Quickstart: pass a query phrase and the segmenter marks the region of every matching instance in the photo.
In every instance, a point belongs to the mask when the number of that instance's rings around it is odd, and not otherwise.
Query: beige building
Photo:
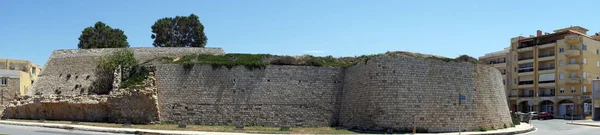
[[[538,30],[536,34],[528,37],[519,36],[511,39],[511,44],[505,56],[501,56],[502,53],[491,53],[480,58],[481,61],[490,64],[490,62],[497,62],[493,66],[497,67],[500,71],[505,73],[506,92],[509,100],[509,107],[511,111],[528,112],[532,111],[541,112],[550,112],[556,117],[560,118],[573,115],[577,118],[591,115],[591,79],[600,78],[600,36],[597,34],[590,36],[586,35],[588,30],[578,26],[574,26],[553,31],[553,33],[544,33]],[[500,52],[506,52],[506,50]]]
[[[0,59],[0,104],[3,104],[11,100],[20,95],[24,95],[29,89],[32,84],[36,81],[38,76],[42,70],[40,66],[29,61],[22,60]]]

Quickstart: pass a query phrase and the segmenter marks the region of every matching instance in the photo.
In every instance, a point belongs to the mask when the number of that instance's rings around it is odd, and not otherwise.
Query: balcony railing
[[[552,97],[556,95],[552,93],[542,93],[538,95],[540,96],[538,97]]]
[[[555,80],[549,80],[547,81],[540,81],[537,83],[555,83]]]
[[[534,84],[534,81],[532,80],[530,81],[519,81],[518,85],[529,85]]]
[[[519,95],[519,97],[533,97],[533,95],[529,94],[521,94],[523,95]]]
[[[525,48],[530,47],[532,47],[536,45],[522,44],[520,45],[518,45],[517,49]]]
[[[554,53],[541,53],[543,54],[539,54],[538,58],[546,57],[553,56],[556,54]]]
[[[519,62],[521,60],[526,60],[533,59],[533,56],[525,56],[527,57],[522,57],[518,58]]]
[[[490,61],[489,64],[499,64],[506,63],[506,61]]]
[[[532,68],[529,68],[525,69],[520,69],[519,68],[518,73],[533,72],[534,69]]]
[[[539,70],[551,70],[556,68],[553,66],[549,66],[551,67],[541,67],[537,69]]]

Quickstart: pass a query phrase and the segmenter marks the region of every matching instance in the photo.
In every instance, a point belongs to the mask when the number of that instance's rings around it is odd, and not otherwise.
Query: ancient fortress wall
[[[54,94],[59,91],[62,95],[79,95],[88,92],[92,83],[97,79],[94,71],[102,55],[103,57],[116,51],[118,49],[104,48],[102,49],[83,49],[61,50],[57,50],[52,53],[44,68],[43,72],[39,76],[37,80],[26,95],[43,94],[41,95]],[[213,54],[220,55],[226,53],[220,48],[177,48],[173,47],[163,48],[150,47],[148,48],[127,48],[134,53],[134,57],[141,62],[160,56],[180,56],[192,54]]]
[[[241,66],[230,68],[207,65],[195,65],[191,68],[177,64],[156,64],[154,74],[155,83],[151,89],[144,92],[134,92],[124,89],[121,94],[105,96],[102,100],[93,99],[79,100],[68,95],[76,95],[85,98],[94,98],[94,96],[82,95],[95,79],[94,71],[100,56],[111,54],[115,49],[92,49],[90,50],[59,50],[54,52],[47,63],[45,69],[29,94],[39,93],[44,97],[5,109],[4,117],[12,118],[76,120],[145,123],[160,121],[168,123],[180,123],[210,125],[283,126],[342,126],[350,129],[396,131],[409,131],[413,122],[418,128],[433,132],[457,131],[458,123],[466,130],[474,130],[480,128],[501,128],[512,125],[502,83],[502,77],[499,71],[492,67],[464,62],[447,62],[436,59],[407,57],[403,58],[379,57],[370,59],[346,68],[305,66],[292,66],[272,65],[261,68],[248,68]],[[131,48],[139,62],[159,56],[178,56],[201,53],[210,54],[224,54],[223,50],[207,48]],[[46,96],[55,94],[55,91],[61,91],[60,97],[46,98]],[[459,94],[465,95],[466,100],[459,102]],[[70,79],[65,78],[70,74]],[[46,101],[34,101],[38,99]]]
[[[158,92],[161,121],[176,123],[203,124],[210,125],[214,124],[221,125],[236,125],[242,122],[246,125],[278,126],[282,125],[295,126],[329,126],[338,119],[334,116],[336,96],[341,88],[343,77],[341,68],[303,66],[268,66],[263,69],[250,69],[240,66],[229,69],[224,67],[220,68],[214,68],[209,65],[196,65],[189,70],[180,65],[156,65],[156,83],[158,87]]]
[[[492,67],[467,63],[445,62],[438,60],[419,58],[392,58],[380,57],[363,62],[351,67],[346,70],[340,113],[339,123],[346,128],[369,130],[408,130],[412,126],[412,122],[430,132],[442,132],[457,131],[457,124],[461,124],[463,129],[472,130],[480,128],[502,128],[511,125],[511,120],[504,96],[500,72]],[[459,103],[459,93],[466,96],[466,100]]]

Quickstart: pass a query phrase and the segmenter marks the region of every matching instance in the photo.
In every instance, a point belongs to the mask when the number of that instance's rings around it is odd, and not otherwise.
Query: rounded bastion
[[[432,132],[457,132],[460,124],[462,130],[495,129],[510,127],[512,123],[505,96],[501,73],[493,67],[465,62],[447,62],[440,60],[425,58],[401,58],[379,57],[358,64],[346,69],[339,119],[339,123],[344,127],[352,129],[369,130],[379,130],[388,131],[392,130],[403,131],[409,131],[413,124],[421,131]],[[465,97],[461,100],[461,95]]]

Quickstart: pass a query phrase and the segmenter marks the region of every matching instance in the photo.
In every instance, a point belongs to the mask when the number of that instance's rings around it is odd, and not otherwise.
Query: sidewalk
[[[42,123],[19,122],[0,120],[0,124],[12,125],[29,126],[33,126],[51,128],[57,128],[75,130],[89,131],[100,132],[119,133],[132,134],[150,134],[173,135],[274,135],[272,134],[265,134],[243,133],[217,132],[188,131],[162,130],[139,129],[133,128],[118,128],[102,127],[79,125],[62,124]],[[535,128],[530,125],[526,123],[520,123],[522,124],[510,128],[490,131],[480,132],[462,132],[461,135],[506,135],[524,133],[533,131]],[[457,131],[456,133],[420,133],[416,135],[428,135],[432,134],[443,135],[458,135]]]
[[[587,119],[589,120],[576,120],[572,122],[570,121],[565,124],[580,125],[587,126],[600,127],[600,121],[594,121]]]

